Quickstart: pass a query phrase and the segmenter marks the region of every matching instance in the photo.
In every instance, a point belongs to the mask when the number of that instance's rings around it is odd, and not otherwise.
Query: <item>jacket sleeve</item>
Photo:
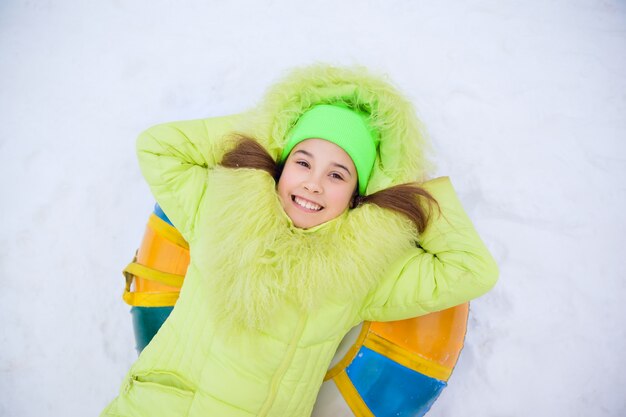
[[[361,319],[371,321],[390,321],[410,318],[462,304],[487,292],[495,285],[498,275],[498,267],[476,231],[464,210],[448,178],[442,177],[424,183],[423,187],[436,199],[440,207],[440,213],[435,209],[426,229],[419,238],[418,247],[393,265],[375,290],[370,293],[361,311]]]
[[[234,116],[194,120],[161,124],[148,129],[139,135],[137,142],[137,151],[140,168],[156,200],[172,223],[181,233],[186,240],[191,240],[194,226],[194,220],[205,192],[208,171],[220,162],[228,147],[229,142],[225,136],[232,128]]]

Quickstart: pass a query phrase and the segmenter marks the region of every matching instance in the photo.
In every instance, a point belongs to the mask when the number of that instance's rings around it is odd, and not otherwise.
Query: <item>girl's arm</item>
[[[465,302],[484,294],[494,286],[498,276],[498,268],[493,258],[478,235],[462,206],[448,178],[442,177],[421,184],[438,202],[441,209],[440,215],[434,208],[429,224],[419,239],[419,247],[396,263],[382,280],[379,286],[369,296],[361,313],[361,319],[371,321],[388,321],[405,319],[448,308]]]
[[[227,133],[231,132],[236,116],[174,122],[157,125],[141,133],[137,141],[137,151],[140,168],[158,203],[176,228],[180,231],[185,239],[189,241],[193,233],[194,220],[205,191],[208,170],[218,164],[228,149]]]

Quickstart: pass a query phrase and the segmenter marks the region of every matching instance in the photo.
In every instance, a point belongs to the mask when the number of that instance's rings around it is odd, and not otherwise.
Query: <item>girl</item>
[[[191,259],[176,308],[130,370],[118,396],[101,415],[130,417],[215,416],[309,416],[328,366],[343,336],[362,320],[383,321],[406,319],[461,304],[490,290],[497,278],[497,266],[472,226],[446,177],[424,182],[424,138],[410,105],[392,86],[362,70],[315,66],[296,71],[269,91],[260,107],[243,115],[164,124],[149,129],[138,138],[138,151],[141,168],[160,206],[189,243]]]

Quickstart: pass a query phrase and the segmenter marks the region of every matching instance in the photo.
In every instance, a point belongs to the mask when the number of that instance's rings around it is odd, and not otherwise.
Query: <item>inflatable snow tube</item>
[[[365,322],[351,330],[341,343],[324,379],[312,416],[316,417],[424,416],[447,384],[462,348],[466,330],[470,304],[466,303],[452,308],[412,319],[392,322]],[[147,345],[169,315],[177,299],[189,261],[189,247],[157,204],[147,224],[143,241],[134,259],[125,269],[126,286],[123,298],[130,305],[137,347],[139,353]]]

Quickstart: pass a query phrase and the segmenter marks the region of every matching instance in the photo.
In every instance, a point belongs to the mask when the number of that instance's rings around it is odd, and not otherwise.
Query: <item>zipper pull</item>
[[[132,387],[133,381],[133,377],[131,376],[132,377],[128,377],[124,385],[123,391],[125,394],[129,394],[128,393]]]

